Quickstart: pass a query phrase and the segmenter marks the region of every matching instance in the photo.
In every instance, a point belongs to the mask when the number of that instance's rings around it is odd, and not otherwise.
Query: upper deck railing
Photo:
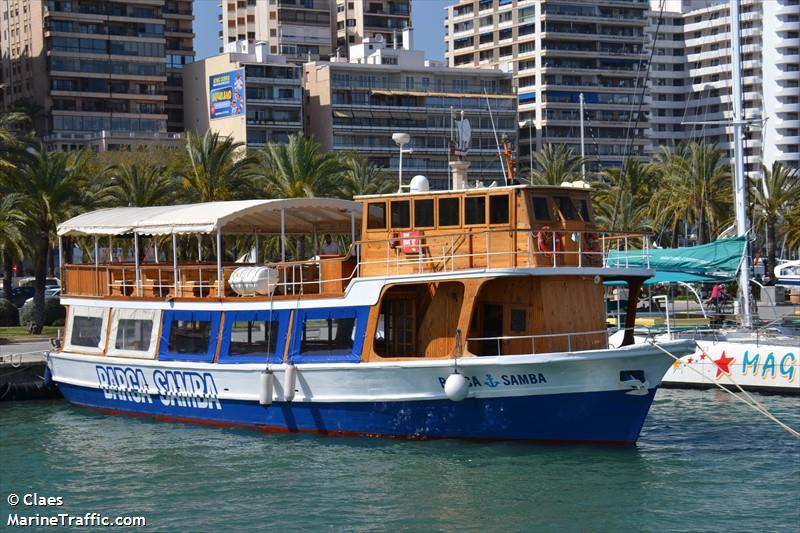
[[[317,257],[305,260],[270,263],[224,263],[221,269],[222,277],[218,279],[218,264],[210,262],[181,262],[176,265],[147,263],[137,265],[125,262],[63,265],[63,296],[168,299],[202,299],[295,298],[307,296],[340,297],[354,278],[380,277],[497,269],[631,267],[641,268],[641,264],[629,265],[639,249],[646,263],[649,247],[647,236],[639,233],[554,230],[545,228],[540,230],[520,229],[462,231],[458,233],[427,235],[420,231],[399,232],[386,239],[357,241],[343,257]],[[254,296],[239,296],[232,289],[230,278],[238,268],[259,266],[273,269],[274,275],[267,293]],[[610,256],[611,251],[627,252]]]

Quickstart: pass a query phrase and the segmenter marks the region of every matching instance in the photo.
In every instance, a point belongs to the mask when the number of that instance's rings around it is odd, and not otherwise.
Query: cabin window
[[[438,227],[445,227],[460,226],[460,209],[459,198],[440,198],[438,201]]]
[[[434,227],[434,200],[432,199],[414,200],[414,228],[427,228]]]
[[[590,217],[588,203],[587,199],[579,199],[578,203],[580,214],[583,221],[588,222],[590,221]]]
[[[402,299],[387,299],[382,303],[374,343],[374,352],[383,357],[411,357],[415,355],[415,300],[410,298]]]
[[[220,313],[214,312],[168,311],[164,313],[164,323],[160,348],[159,359],[166,360],[182,360],[211,362],[216,349],[220,319]]]
[[[578,218],[577,212],[573,203],[570,197],[566,196],[556,196],[554,198],[558,207],[558,208],[562,215],[566,220],[577,220]]]
[[[410,210],[409,201],[393,201],[391,204],[391,228],[410,228]]]
[[[532,197],[532,201],[534,216],[535,221],[550,221],[551,219],[550,213],[549,211],[547,198],[543,197]]]
[[[363,342],[363,338],[369,306],[362,307],[325,309],[309,309],[296,311],[296,318],[288,362],[293,363],[324,362],[359,362]]]
[[[155,356],[155,340],[159,324],[160,311],[154,310],[124,309],[113,309],[111,315],[110,341],[107,355],[146,358],[151,358]]]
[[[235,311],[226,313],[218,362],[223,363],[265,362],[282,363],[288,322],[289,311]]]
[[[79,352],[99,355],[104,352],[106,341],[108,310],[104,308],[83,306],[69,306],[68,330],[65,336],[66,340],[66,350],[73,349]]]
[[[465,225],[478,225],[485,224],[486,220],[485,218],[486,198],[485,196],[478,196],[474,197],[465,197]]]
[[[510,329],[512,332],[519,333],[525,332],[527,328],[527,314],[525,309],[511,309],[510,320]]]
[[[494,195],[489,197],[489,214],[490,224],[507,224],[509,221],[509,195]]]
[[[100,343],[102,332],[103,318],[91,316],[74,316],[72,325],[71,344],[74,346],[101,348]]]
[[[367,210],[367,229],[373,230],[371,229],[379,230],[386,229],[386,205],[384,201],[379,203],[369,203]]]

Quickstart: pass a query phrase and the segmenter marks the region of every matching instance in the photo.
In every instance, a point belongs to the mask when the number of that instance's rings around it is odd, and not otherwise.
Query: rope
[[[740,402],[744,403],[774,422],[795,438],[800,439],[800,433],[781,421],[776,417],[762,404],[748,393],[742,389],[740,385],[734,381],[732,377],[728,377],[738,389],[747,399],[743,398],[721,384],[716,382],[714,383],[717,387],[730,394]],[[676,361],[680,362],[680,358],[657,344],[651,340],[647,342],[672,358]],[[695,341],[696,347],[710,360],[716,364]],[[699,375],[705,378],[704,374],[695,368],[687,367]]]

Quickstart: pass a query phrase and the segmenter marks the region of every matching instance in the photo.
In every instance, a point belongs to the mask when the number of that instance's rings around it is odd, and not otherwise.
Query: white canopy
[[[167,206],[109,208],[82,214],[58,225],[58,236],[74,236],[117,235],[134,233],[146,235],[191,234],[204,234],[216,232],[219,228],[223,234],[281,234],[281,210],[284,214],[284,229],[287,234],[310,233],[315,230],[331,233],[350,233],[353,218],[357,228],[361,218],[361,204],[346,200],[321,198],[227,201]]]

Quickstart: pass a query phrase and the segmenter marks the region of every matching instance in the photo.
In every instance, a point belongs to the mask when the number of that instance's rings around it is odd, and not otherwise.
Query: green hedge
[[[44,325],[50,326],[59,321],[62,325],[66,315],[66,311],[65,307],[61,305],[58,297],[47,297],[45,300],[45,318]],[[21,309],[20,316],[20,324],[26,325],[33,321],[33,301],[25,303]]]
[[[0,326],[19,326],[19,311],[13,303],[6,299],[0,299]]]

